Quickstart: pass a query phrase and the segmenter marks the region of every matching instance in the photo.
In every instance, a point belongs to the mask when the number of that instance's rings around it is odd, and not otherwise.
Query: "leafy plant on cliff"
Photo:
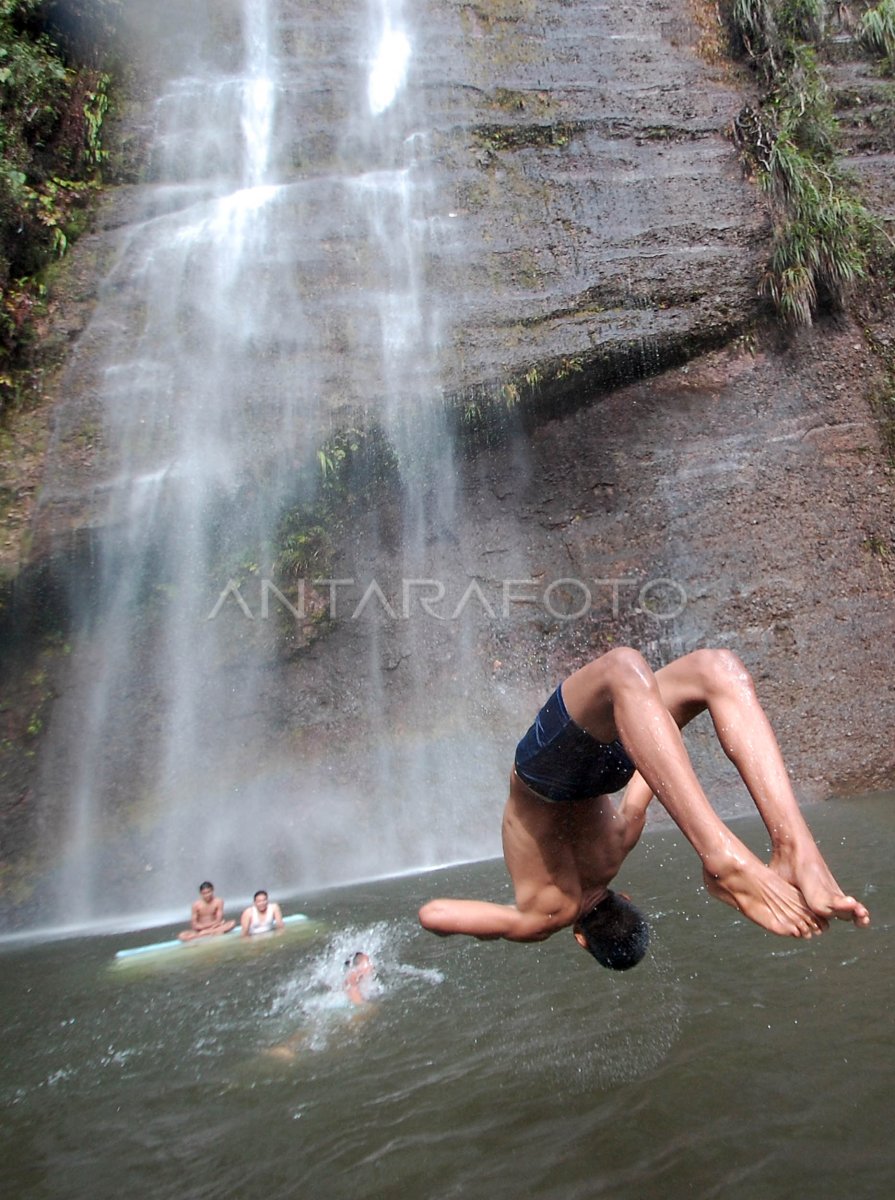
[[[735,36],[744,52],[759,68],[768,79],[777,72],[777,58],[780,48],[780,38],[776,23],[774,5],[768,0],[732,0],[731,19]]]
[[[825,0],[733,0],[731,7],[731,21],[735,37],[741,48],[759,68],[767,81],[773,80],[781,71],[786,72],[787,62],[795,42],[816,42],[823,34],[826,12]]]
[[[292,581],[302,578],[322,578],[328,574],[334,550],[334,537],[343,522],[358,512],[370,508],[397,485],[399,474],[398,461],[393,448],[381,428],[374,425],[366,429],[350,428],[334,433],[316,453],[320,476],[309,490],[305,479],[299,480],[298,492],[310,491],[310,498],[296,498],[286,506],[279,521],[274,544],[274,573],[277,578]]]
[[[789,208],[788,216],[777,229],[771,257],[762,280],[762,290],[772,301],[786,322],[793,325],[809,326],[823,299],[835,305],[841,304],[847,288],[865,273],[866,254],[861,244],[861,233],[866,217],[861,203],[847,196],[837,195],[831,188],[825,195],[822,180],[816,180],[810,170],[801,181],[799,200]],[[768,187],[775,187],[774,177],[768,177]],[[784,151],[788,154],[793,150],[787,146]],[[796,150],[791,157],[800,158]]]
[[[859,34],[863,42],[872,50],[884,56],[886,68],[890,71],[895,70],[895,0],[881,0],[881,3],[865,12],[859,25]]]
[[[792,325],[810,325],[821,306],[840,307],[850,285],[865,274],[869,240],[875,222],[836,166],[835,152],[837,129],[826,87],[821,77],[813,44],[823,32],[825,5],[817,0],[734,0],[730,14],[741,44],[762,75],[767,89],[758,112],[746,108],[734,126],[743,154],[770,200],[775,231],[772,252],[761,282],[762,292],[770,299],[785,322]]]
[[[33,315],[43,299],[40,271],[54,255],[63,254],[82,226],[84,205],[98,182],[98,171],[105,155],[102,143],[103,124],[109,105],[109,76],[94,65],[80,66],[68,61],[48,32],[51,7],[36,0],[0,0],[0,418],[4,415],[16,392],[16,372],[30,339]]]

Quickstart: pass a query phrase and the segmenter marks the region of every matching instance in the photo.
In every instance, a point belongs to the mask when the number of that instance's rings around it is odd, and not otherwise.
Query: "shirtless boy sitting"
[[[646,922],[629,900],[608,887],[642,833],[647,807],[655,794],[701,858],[706,890],[764,928],[778,935],[805,938],[824,932],[833,917],[866,927],[871,921],[866,907],[840,890],[813,839],[793,793],[778,745],[744,665],[728,651],[699,650],[653,672],[638,651],[619,647],[577,670],[553,693],[518,746],[502,828],[504,856],[515,889],[515,905],[458,899],[433,899],[420,909],[420,924],[434,933],[525,941],[542,941],[562,927],[572,926],[576,940],[605,966],[624,970],[641,960],[649,940]],[[736,766],[768,830],[773,851],[767,867],[731,832],[709,805],[686,752],[679,729],[707,708],[724,751]],[[608,797],[628,784],[618,807]]]
[[[222,898],[215,896],[213,884],[207,880],[199,885],[200,899],[193,903],[191,911],[191,926],[189,930],[182,931],[178,936],[181,941],[189,941],[201,937],[227,933],[235,927],[235,920],[223,920],[224,902]]]

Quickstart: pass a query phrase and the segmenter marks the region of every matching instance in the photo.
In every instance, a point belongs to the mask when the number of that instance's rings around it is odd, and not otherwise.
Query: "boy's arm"
[[[435,899],[426,904],[418,911],[421,925],[431,932],[441,935],[463,934],[482,939],[502,938],[513,941],[542,941],[561,926],[540,914],[521,912],[514,906],[482,901],[458,899]]]
[[[625,820],[624,847],[626,855],[636,845],[643,831],[647,809],[654,796],[653,790],[638,771],[633,775],[624,792],[619,808],[619,813]]]

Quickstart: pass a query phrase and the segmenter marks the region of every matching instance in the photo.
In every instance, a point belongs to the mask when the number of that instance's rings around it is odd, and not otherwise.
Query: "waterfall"
[[[73,373],[92,401],[103,455],[90,502],[97,548],[95,576],[81,583],[81,632],[73,649],[69,688],[56,704],[42,776],[65,822],[64,853],[56,878],[60,902],[72,922],[185,907],[199,880],[210,876],[225,895],[312,887],[496,852],[502,766],[489,734],[470,732],[480,670],[468,621],[443,619],[410,602],[468,584],[452,535],[461,501],[439,376],[444,320],[425,282],[431,246],[449,254],[455,227],[437,188],[416,66],[418,38],[398,0],[377,0],[321,18],[286,0],[192,0],[156,15],[154,55],[173,63],[156,101],[147,181],[140,186]],[[362,414],[380,429],[399,474],[397,514],[387,530],[373,512],[353,561],[357,579],[313,584],[344,621],[340,663],[323,637],[311,649],[318,665],[308,674],[302,658],[286,670],[267,607],[299,602],[275,576],[275,534],[284,509],[327,467],[324,440]],[[333,736],[321,713],[356,717],[357,739]],[[60,422],[60,439],[84,414],[74,409]],[[433,654],[442,680],[434,693]]]

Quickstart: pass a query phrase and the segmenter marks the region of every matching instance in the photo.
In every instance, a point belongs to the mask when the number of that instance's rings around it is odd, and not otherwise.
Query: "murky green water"
[[[890,1194],[895,1160],[891,1130],[893,1071],[893,888],[890,860],[895,840],[895,795],[815,807],[808,816],[841,881],[869,903],[875,923],[867,932],[841,926],[807,945],[773,939],[702,895],[693,853],[672,833],[649,836],[623,880],[653,917],[653,953],[631,974],[615,976],[591,964],[566,934],[532,947],[431,938],[414,924],[415,906],[431,894],[504,894],[503,867],[495,862],[295,900],[323,924],[312,934],[179,952],[113,967],[113,950],[156,935],[85,939],[7,950],[0,958],[4,1048],[0,1093],[6,1114],[0,1138],[0,1191],[15,1200],[134,1196],[140,1200],[357,1200],[362,1197],[566,1200],[712,1197],[786,1200],[819,1197],[877,1200]],[[349,1007],[338,988],[343,959],[362,947],[378,962],[378,995],[364,1011]],[[757,825],[737,826],[757,846]]]

